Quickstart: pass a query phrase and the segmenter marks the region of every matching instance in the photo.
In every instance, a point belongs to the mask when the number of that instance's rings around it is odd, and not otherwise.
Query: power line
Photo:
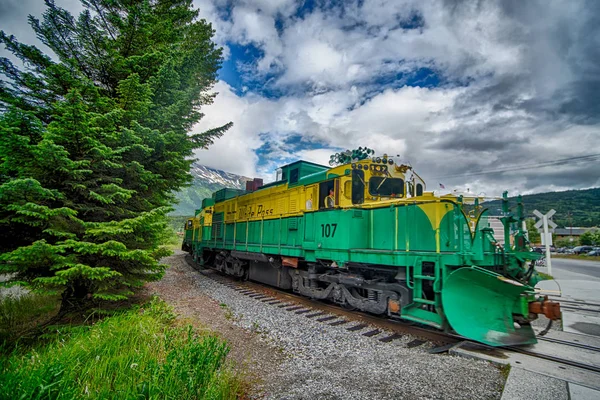
[[[524,164],[515,166],[492,170],[474,172],[461,174],[457,174],[434,177],[433,179],[442,179],[455,177],[472,176],[496,173],[510,172],[515,171],[521,170],[525,168],[532,168],[552,166],[557,165],[568,164],[573,161],[576,163],[593,160],[600,157],[600,154],[593,154],[589,155],[574,157],[531,164]]]

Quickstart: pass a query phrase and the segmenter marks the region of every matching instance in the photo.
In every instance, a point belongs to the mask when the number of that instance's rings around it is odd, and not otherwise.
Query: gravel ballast
[[[427,343],[412,349],[405,346],[416,338],[407,336],[385,343],[378,340],[393,333],[384,331],[370,338],[361,335],[376,328],[371,326],[355,332],[348,331],[353,322],[337,326],[329,325],[343,318],[320,322],[281,308],[244,295],[192,269],[185,261],[185,253],[179,252],[173,256],[166,258],[162,261],[171,266],[162,281],[149,285],[149,289],[160,295],[188,319],[199,318],[221,333],[230,342],[234,359],[243,360],[253,375],[261,377],[253,396],[277,399],[500,399],[504,379],[499,369],[487,362],[471,360],[445,354],[436,356],[426,352],[432,346]],[[209,319],[206,314],[214,314]],[[242,331],[232,335],[232,331]]]

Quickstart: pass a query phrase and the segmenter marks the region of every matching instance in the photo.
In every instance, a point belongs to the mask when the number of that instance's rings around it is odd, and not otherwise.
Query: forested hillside
[[[543,213],[547,213],[551,209],[557,210],[552,220],[560,227],[571,226],[585,227],[600,226],[600,188],[595,188],[584,190],[572,190],[560,192],[550,192],[522,196],[527,216],[533,216],[532,212],[536,209]],[[489,208],[492,214],[496,214],[501,205],[501,201],[497,200],[483,203],[485,207]],[[510,197],[512,205],[516,201],[516,197]]]

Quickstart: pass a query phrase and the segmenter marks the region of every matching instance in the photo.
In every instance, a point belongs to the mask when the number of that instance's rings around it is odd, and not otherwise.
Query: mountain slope
[[[200,207],[203,198],[211,197],[213,192],[223,188],[232,188],[245,189],[245,182],[252,179],[205,166],[196,162],[192,165],[191,172],[193,180],[190,186],[177,193],[178,204],[173,205],[174,211],[169,214],[173,216],[187,216],[194,215],[194,211]]]
[[[524,205],[527,216],[533,216],[532,212],[536,209],[543,213],[547,213],[551,208],[556,210],[553,220],[559,227],[572,226],[587,227],[600,226],[600,188],[594,188],[585,190],[572,190],[560,192],[551,192],[528,195],[523,196]],[[501,208],[501,200],[497,200],[483,203],[483,206],[489,208],[491,215],[498,214],[498,209]],[[516,197],[510,197],[511,205],[515,205]],[[569,218],[568,213],[572,216]]]

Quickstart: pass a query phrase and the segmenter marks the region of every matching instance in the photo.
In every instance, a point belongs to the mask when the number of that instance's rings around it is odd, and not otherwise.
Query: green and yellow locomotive
[[[240,278],[249,279],[371,313],[405,319],[449,331],[491,345],[507,345],[536,343],[530,323],[540,312],[552,319],[561,317],[558,305],[540,297],[534,290],[537,278],[523,232],[519,230],[514,237],[514,246],[510,245],[510,225],[522,226],[523,216],[522,203],[518,204],[514,213],[510,212],[505,194],[502,221],[504,228],[504,244],[500,246],[488,224],[487,213],[478,203],[478,199],[449,195],[439,197],[426,190],[425,181],[408,165],[397,163],[390,157],[364,157],[373,151],[360,149],[352,154],[359,157],[337,157],[340,165],[328,167],[304,161],[298,161],[280,168],[275,182],[260,187],[256,180],[248,183],[248,190],[222,189],[203,201],[196,216],[186,222],[183,248],[191,253],[197,263]]]

